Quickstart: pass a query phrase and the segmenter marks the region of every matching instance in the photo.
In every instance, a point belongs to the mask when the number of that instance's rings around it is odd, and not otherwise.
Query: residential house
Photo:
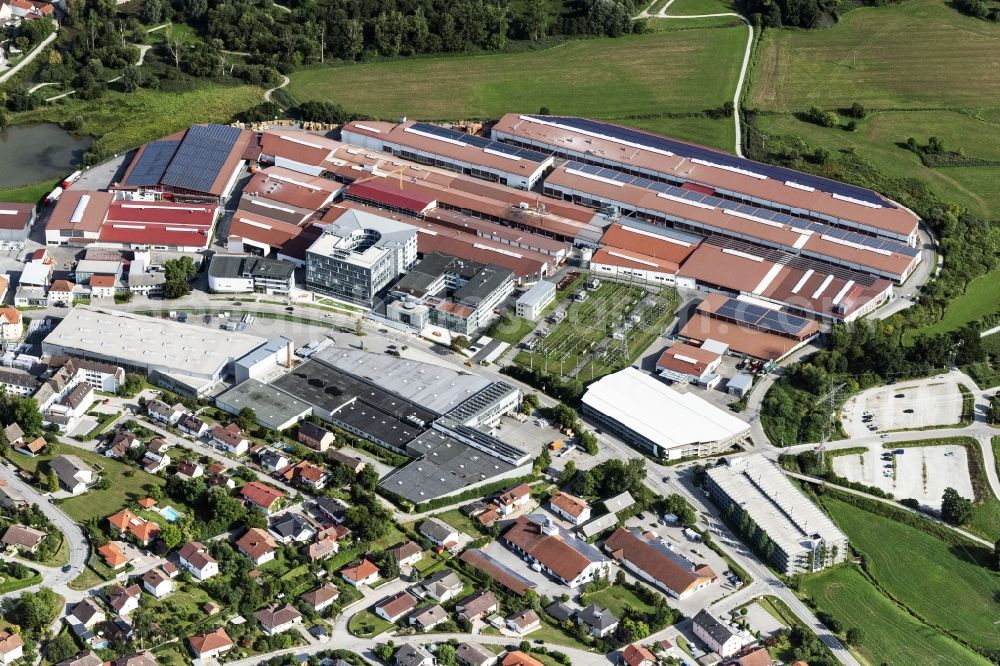
[[[129,563],[130,559],[126,554],[122,542],[111,541],[97,548],[97,552],[101,557],[107,566],[114,571],[120,569]]]
[[[403,590],[376,603],[373,610],[376,615],[391,623],[395,623],[414,610],[417,606],[418,600],[411,594],[407,591]]]
[[[457,663],[461,666],[494,666],[497,661],[497,655],[483,647],[479,645],[465,642],[461,642],[456,649],[456,657]]]
[[[571,523],[577,527],[591,518],[591,507],[587,502],[579,498],[564,492],[557,492],[550,500],[550,507],[553,512]]]
[[[66,280],[55,280],[49,288],[47,296],[47,303],[50,307],[60,305],[71,306],[73,302],[73,293],[76,287],[73,283]]]
[[[119,657],[107,663],[106,666],[157,666],[157,659],[149,652],[143,652]]]
[[[173,591],[174,587],[173,582],[168,574],[161,569],[157,568],[146,572],[141,577],[144,589],[158,599],[168,595]]]
[[[459,544],[459,532],[448,524],[436,518],[428,518],[419,525],[418,531],[429,540],[436,545],[443,547],[449,550],[456,548]]]
[[[240,491],[241,496],[247,501],[261,509],[267,514],[277,508],[278,502],[286,497],[285,493],[277,489],[258,481],[253,481],[244,485]]]
[[[745,644],[743,639],[738,632],[713,616],[706,610],[702,610],[693,618],[693,633],[708,646],[709,650],[718,654],[724,659],[737,653]]]
[[[154,296],[162,295],[166,279],[165,273],[137,273],[130,270],[127,282],[129,291],[135,295]]]
[[[482,591],[473,594],[457,602],[455,609],[461,619],[472,622],[499,611],[499,604],[497,599],[493,592],[489,591]]]
[[[75,428],[77,421],[87,412],[94,400],[94,388],[83,380],[73,386],[58,402],[49,406],[43,413],[43,427],[58,430],[65,433]]]
[[[435,666],[437,662],[433,654],[421,647],[408,644],[404,644],[397,652],[395,656],[395,666]]]
[[[305,542],[310,541],[316,535],[316,531],[310,523],[299,514],[288,512],[277,517],[272,520],[269,527],[269,531],[280,543]]]
[[[165,453],[161,454],[157,454],[147,450],[141,463],[144,470],[150,474],[156,474],[164,470],[169,466],[171,459],[169,455]]]
[[[622,666],[655,666],[659,663],[655,655],[648,649],[636,644],[629,644],[621,652],[618,663]]]
[[[116,459],[122,459],[130,449],[135,449],[140,447],[142,443],[135,434],[127,430],[118,430],[104,453],[105,456]]]
[[[303,460],[293,466],[287,467],[280,472],[280,477],[291,483],[298,483],[314,490],[321,490],[326,484],[329,477],[324,469],[313,464],[306,460]]]
[[[643,580],[657,587],[674,598],[683,599],[700,590],[709,586],[717,577],[710,567],[704,564],[695,564],[679,553],[662,544],[652,536],[646,536],[637,529],[629,529],[622,527],[615,531],[605,542],[604,547],[621,565]]]
[[[746,649],[724,662],[725,666],[771,666],[772,660],[768,650],[764,647],[752,647]]]
[[[532,632],[540,628],[541,624],[540,618],[534,610],[529,608],[513,614],[504,619],[508,630],[522,636]]]
[[[15,524],[7,528],[2,538],[3,545],[7,548],[13,548],[22,552],[29,552],[34,553],[46,536],[46,532],[28,526]]]
[[[22,438],[17,445],[12,447],[15,451],[31,457],[35,457],[43,452],[47,445],[46,440],[42,437],[38,437],[30,441]]]
[[[52,459],[49,463],[49,468],[55,471],[61,485],[69,492],[74,495],[85,491],[95,481],[93,469],[81,460],[78,456],[61,454]]]
[[[197,636],[193,636],[188,639],[189,646],[193,654],[199,659],[203,660],[213,659],[233,648],[233,642],[223,628],[219,627],[214,631],[207,634]]]
[[[523,483],[500,494],[494,501],[501,516],[507,516],[529,505],[531,501],[531,489],[528,484]]]
[[[235,488],[235,481],[229,475],[229,470],[223,465],[217,462],[209,465],[206,471],[208,478],[208,486],[213,487],[220,486],[229,489]]]
[[[122,535],[128,534],[134,537],[138,543],[144,546],[149,544],[160,532],[159,524],[137,515],[128,509],[125,509],[106,518],[109,524]]]
[[[23,640],[20,635],[6,630],[0,631],[0,664],[12,664],[22,658],[24,654],[23,648],[24,644]]]
[[[275,472],[284,469],[290,465],[290,460],[284,454],[277,450],[268,448],[261,453],[259,457],[259,462],[261,466],[270,471]]]
[[[179,403],[171,406],[160,400],[156,399],[152,399],[147,401],[146,407],[149,417],[154,420],[172,425],[177,424],[185,414],[184,406]]]
[[[12,423],[4,428],[4,433],[7,439],[8,443],[11,447],[17,447],[21,442],[25,435],[21,427],[16,423]]]
[[[249,528],[236,542],[237,549],[252,560],[255,564],[260,565],[275,559],[277,544],[273,538],[265,531],[259,528]]]
[[[90,280],[91,294],[92,298],[113,298],[119,285],[114,275],[94,275]]]
[[[302,615],[290,604],[286,603],[280,607],[273,605],[256,612],[255,617],[258,621],[263,632],[268,635],[273,635],[285,632],[294,626],[302,623]]]
[[[427,577],[423,582],[423,587],[430,597],[441,603],[446,602],[460,594],[464,588],[464,584],[461,578],[454,572],[449,569],[442,569]]]
[[[411,540],[389,549],[389,554],[397,563],[400,568],[413,566],[423,558],[423,550],[420,545]]]
[[[198,463],[186,460],[179,463],[175,472],[177,476],[185,480],[191,480],[203,476],[204,472],[204,468]]]
[[[344,567],[341,571],[341,575],[347,582],[356,587],[363,585],[370,585],[379,580],[380,574],[378,567],[367,559],[364,558],[359,561],[355,562]]]
[[[448,613],[439,605],[436,604],[419,609],[410,616],[408,620],[409,624],[422,631],[428,631],[434,627],[444,622],[448,619]]]
[[[591,636],[601,638],[605,637],[615,631],[619,623],[619,618],[608,609],[604,609],[592,604],[576,613],[576,618],[577,624],[585,626]]]
[[[519,651],[511,651],[504,656],[501,662],[501,666],[544,666],[544,664],[523,652]]]
[[[345,512],[349,506],[338,500],[326,497],[320,497],[315,500],[315,507],[325,516],[330,520],[338,524],[342,524],[345,520]]]
[[[576,610],[559,601],[551,604],[544,610],[558,622],[573,621],[576,615]]]
[[[192,414],[186,414],[179,419],[177,424],[179,429],[183,432],[196,438],[199,438],[209,431],[209,426],[203,421]]]
[[[116,584],[108,593],[108,602],[111,608],[120,616],[128,616],[138,608],[141,595],[141,589],[139,585],[135,584],[126,587],[120,584]]]
[[[308,545],[306,549],[307,557],[312,561],[318,561],[326,558],[338,552],[339,546],[337,539],[333,537],[326,537],[324,538],[319,538],[313,543]]]
[[[6,306],[0,306],[0,340],[9,341],[19,340],[24,334],[23,324],[21,312],[14,307]]]
[[[300,423],[297,436],[298,442],[314,450],[321,452],[325,452],[331,446],[335,439],[335,434],[307,420]]]
[[[27,507],[28,503],[26,499],[20,491],[0,480],[0,507],[8,509],[19,509]]]
[[[211,441],[215,447],[226,451],[231,454],[238,456],[245,454],[250,445],[249,441],[244,435],[238,424],[231,423],[226,426],[217,425],[212,428],[210,432],[210,437]]]
[[[607,576],[609,571],[609,560],[595,547],[574,537],[543,516],[533,515],[518,517],[514,525],[503,537],[504,542],[539,568],[569,587],[578,587],[592,580],[597,576]]]
[[[301,597],[303,601],[316,612],[321,612],[333,604],[339,598],[340,594],[339,589],[334,585],[327,583],[306,593]]]
[[[347,454],[342,450],[331,449],[327,453],[327,459],[334,463],[345,467],[355,474],[359,473],[366,465],[365,461],[360,457]]]
[[[72,657],[60,662],[55,666],[103,666],[104,660],[91,650],[85,650]]]
[[[85,598],[74,605],[73,610],[65,618],[66,623],[72,627],[80,627],[87,630],[91,629],[102,623],[106,620],[106,615],[102,609],[96,602],[89,598]]]
[[[196,541],[185,543],[178,551],[178,560],[181,566],[197,579],[202,581],[211,578],[219,573],[218,563],[212,556],[204,544]]]

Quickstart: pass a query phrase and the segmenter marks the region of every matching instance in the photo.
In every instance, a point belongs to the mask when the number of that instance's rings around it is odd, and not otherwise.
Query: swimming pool
[[[167,506],[159,509],[159,513],[170,522],[174,522],[182,516],[183,514],[179,512],[171,506]]]

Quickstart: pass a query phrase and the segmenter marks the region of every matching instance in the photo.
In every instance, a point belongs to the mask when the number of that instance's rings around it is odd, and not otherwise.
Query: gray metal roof
[[[222,278],[248,277],[265,279],[286,280],[294,274],[295,268],[293,263],[255,256],[227,255],[216,254],[212,258],[208,272],[211,277]]]
[[[253,409],[259,421],[269,427],[276,425],[282,425],[291,420],[299,418],[311,412],[311,405],[281,390],[253,379],[249,379],[217,397],[216,405],[224,405],[238,413],[242,408],[249,407]]]

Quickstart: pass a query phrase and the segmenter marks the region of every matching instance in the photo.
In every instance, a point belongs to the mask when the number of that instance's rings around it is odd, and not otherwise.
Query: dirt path
[[[272,94],[275,90],[281,89],[287,86],[290,82],[290,78],[282,74],[282,82],[277,86],[268,90],[264,94],[264,100],[267,102],[271,102],[271,98]]]

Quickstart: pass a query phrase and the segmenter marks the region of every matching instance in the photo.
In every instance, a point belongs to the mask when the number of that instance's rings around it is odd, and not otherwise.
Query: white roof
[[[539,305],[552,294],[554,294],[556,287],[554,283],[548,282],[543,280],[538,282],[529,289],[518,299],[517,303],[526,305],[535,306]]]
[[[391,249],[401,247],[417,234],[417,228],[406,223],[351,208],[333,222],[325,227],[325,233],[315,240],[308,250],[309,253],[327,257],[337,256],[350,263],[361,266],[372,266]],[[378,238],[359,253],[355,248],[359,246],[358,240],[364,237]]]
[[[119,311],[110,311],[90,306],[79,306],[72,309],[43,342],[43,349],[52,353],[60,353],[64,350],[79,350],[83,355],[107,360],[118,364],[158,369],[177,377],[211,378],[223,372],[227,364],[245,355],[265,343],[263,338]]]
[[[729,347],[728,343],[726,343],[712,339],[707,339],[701,344],[700,348],[713,353],[720,355],[720,356],[724,354],[728,351]]]
[[[27,263],[24,267],[18,282],[21,286],[48,286],[51,268],[50,265],[42,263]]]
[[[729,440],[749,431],[749,424],[691,393],[680,393],[654,377],[634,368],[627,368],[607,376],[592,384],[582,399],[585,404],[665,449],[671,449],[697,443]]]

